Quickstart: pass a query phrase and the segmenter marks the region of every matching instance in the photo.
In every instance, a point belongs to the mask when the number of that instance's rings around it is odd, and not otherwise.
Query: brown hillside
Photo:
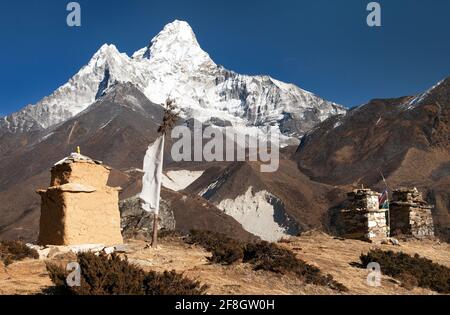
[[[394,188],[400,186],[416,186],[423,191],[429,201],[436,204],[434,216],[440,234],[448,239],[450,228],[450,194],[448,189],[450,181],[450,78],[445,80],[425,93],[416,97],[407,97],[385,100],[374,100],[363,106],[353,109],[346,116],[332,117],[305,136],[294,157],[300,169],[314,180],[332,185],[348,185],[372,187],[379,189],[384,189],[381,176],[381,171],[388,180],[388,184]]]

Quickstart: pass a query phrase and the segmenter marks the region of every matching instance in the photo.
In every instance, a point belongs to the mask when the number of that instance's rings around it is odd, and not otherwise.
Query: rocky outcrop
[[[41,206],[40,229],[38,243],[42,245],[66,245],[89,244],[102,244],[109,245],[122,244],[123,240],[120,231],[120,217],[118,205],[118,194],[120,189],[107,186],[110,169],[99,162],[77,154],[72,154],[71,156],[57,163],[51,170],[51,183],[49,189],[37,191],[41,198]]]
[[[134,197],[126,199],[120,202],[121,224],[122,233],[125,238],[138,238],[151,239],[153,230],[153,214],[145,211],[141,207],[139,196],[134,196]],[[175,220],[173,212],[170,208],[169,202],[161,198],[160,211],[158,218],[158,230],[165,231],[170,231],[175,230]]]

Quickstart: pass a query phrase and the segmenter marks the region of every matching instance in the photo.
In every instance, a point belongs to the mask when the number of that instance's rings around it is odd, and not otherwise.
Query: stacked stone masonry
[[[344,208],[340,213],[338,221],[338,229],[343,237],[348,238],[375,241],[385,239],[389,234],[389,228],[386,221],[387,213],[387,209],[379,209],[379,202],[378,198],[379,194],[368,189],[358,189],[348,193],[348,198]]]
[[[434,227],[432,215],[432,211],[433,207],[424,200],[422,194],[415,188],[411,189],[407,188],[401,188],[394,191],[392,197],[392,201],[390,205],[390,218],[392,235],[395,236],[401,235],[406,236],[410,236],[421,239],[424,238],[434,237]]]

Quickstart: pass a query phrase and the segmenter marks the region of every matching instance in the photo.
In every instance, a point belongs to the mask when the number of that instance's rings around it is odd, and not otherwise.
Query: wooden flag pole
[[[164,140],[165,136],[173,127],[178,119],[178,113],[174,112],[176,108],[173,101],[169,99],[167,99],[164,112],[163,121],[161,125],[158,130],[158,133],[162,134],[163,138],[163,144],[162,149],[163,151],[162,156],[164,153]],[[152,248],[157,248],[158,242],[158,214],[155,210],[154,217],[153,226],[152,245],[151,243]],[[159,210],[159,203],[157,206]],[[164,159],[162,158],[162,164]]]
[[[158,245],[158,223],[160,207],[159,202],[160,204],[160,200],[158,200],[157,210],[156,208],[153,219],[153,228],[152,241],[152,245],[151,243],[152,248],[156,249]],[[165,140],[164,142],[165,136],[164,132],[163,134],[162,143],[162,149],[161,147],[162,153],[162,159],[161,163],[163,163],[164,159],[164,148]],[[160,190],[159,193],[160,195]]]
[[[390,235],[390,208],[389,193],[389,189],[390,189],[383,174],[381,170],[380,169],[380,173],[382,177],[382,179],[384,183],[387,190],[387,195],[386,199],[388,204],[387,212],[386,223],[388,227],[388,234],[389,232],[388,238]]]
[[[158,242],[157,237],[158,239],[158,214],[154,213],[153,230],[152,241],[152,245],[151,243],[152,248],[157,248]]]

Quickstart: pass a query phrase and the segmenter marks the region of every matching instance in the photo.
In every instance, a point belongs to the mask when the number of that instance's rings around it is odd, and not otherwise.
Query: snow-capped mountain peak
[[[76,74],[65,84],[59,88],[49,96],[44,98],[35,105],[30,105],[18,112],[5,117],[0,123],[0,134],[6,131],[13,132],[27,132],[35,130],[46,129],[65,121],[79,113],[88,107],[114,82],[132,82],[136,80],[134,67],[130,64],[130,58],[125,54],[121,54],[114,45],[103,45],[94,55],[86,66],[82,67],[80,71]]]
[[[242,128],[269,126],[278,128],[280,132],[288,136],[299,136],[327,117],[345,112],[343,107],[325,100],[292,84],[287,84],[266,76],[248,76],[235,73],[215,64],[208,54],[202,50],[192,29],[187,22],[176,20],[168,25],[154,38],[148,46],[139,50],[130,57],[121,52],[113,45],[103,45],[83,68],[64,85],[35,105],[26,107],[17,113],[8,116],[0,121],[0,134],[7,132],[24,132],[49,128],[67,120],[85,109],[105,93],[112,84],[130,82],[143,92],[152,102],[161,104],[169,97],[175,100],[185,118],[194,117],[202,121],[211,121],[215,118]]]
[[[132,58],[139,61],[148,60],[150,61],[146,68],[151,68],[152,71],[156,71],[169,75],[180,71],[192,73],[206,68],[217,67],[211,59],[209,55],[201,48],[191,27],[187,22],[177,20],[166,25],[160,33],[152,39],[148,47],[141,49],[134,53]]]
[[[155,61],[165,61],[175,63],[188,62],[197,64],[207,61],[212,62],[208,54],[202,50],[192,29],[187,22],[175,20],[174,22],[167,24],[161,32],[152,39],[148,47],[138,50],[133,56],[134,59],[149,59]]]
[[[113,55],[116,54],[120,54],[120,53],[117,48],[114,44],[103,44],[95,54],[93,55],[92,60],[96,60],[105,56]]]

